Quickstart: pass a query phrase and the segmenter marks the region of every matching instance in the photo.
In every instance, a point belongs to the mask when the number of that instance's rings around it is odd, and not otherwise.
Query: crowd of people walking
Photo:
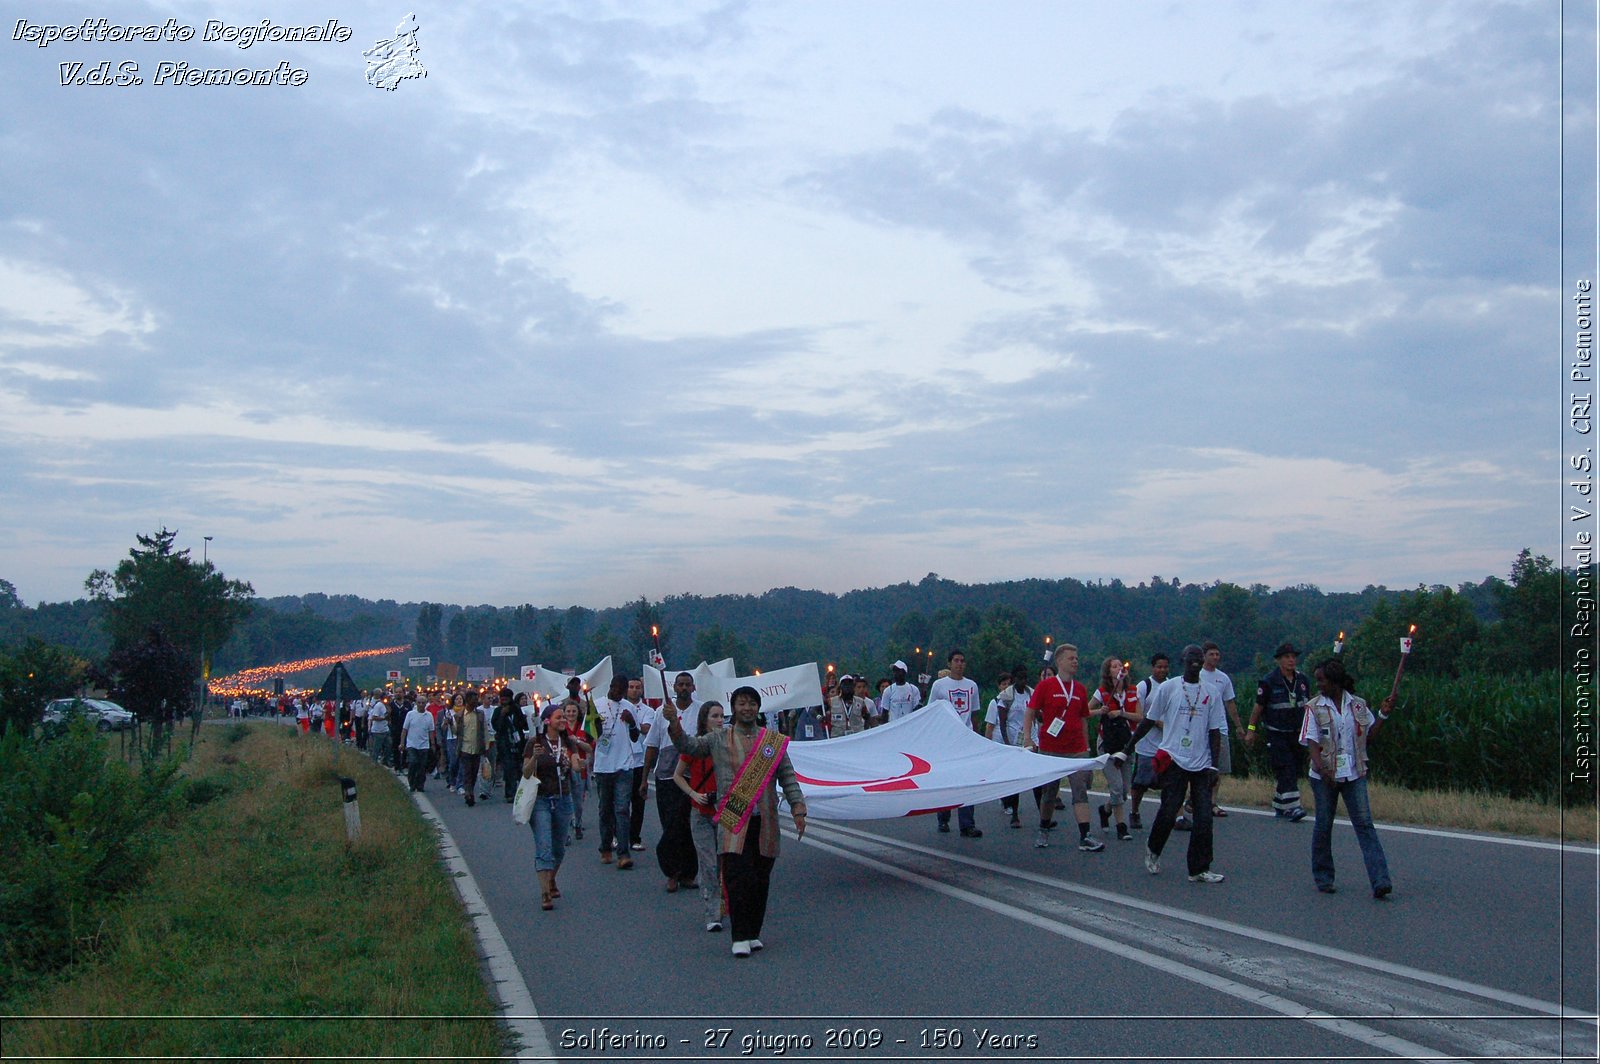
[[[880,726],[942,700],[969,726],[996,742],[1066,759],[1103,758],[1104,800],[1090,803],[1093,768],[1073,771],[1032,791],[1034,848],[1051,847],[1059,814],[1071,810],[1078,851],[1101,854],[1110,839],[1129,844],[1145,831],[1141,802],[1153,790],[1160,799],[1143,848],[1145,870],[1156,875],[1173,832],[1187,832],[1186,873],[1192,883],[1221,884],[1226,876],[1213,868],[1218,783],[1230,772],[1232,735],[1251,747],[1264,735],[1274,779],[1271,809],[1282,823],[1304,820],[1300,781],[1308,775],[1316,810],[1310,840],[1312,881],[1320,892],[1336,891],[1330,834],[1341,798],[1355,829],[1373,896],[1386,898],[1393,888],[1366,794],[1367,742],[1393,709],[1392,695],[1376,712],[1354,693],[1354,683],[1337,657],[1319,664],[1309,678],[1298,670],[1299,650],[1287,642],[1275,650],[1275,668],[1259,680],[1248,724],[1241,722],[1233,680],[1220,669],[1221,649],[1209,642],[1183,647],[1176,676],[1165,653],[1150,657],[1148,676],[1135,683],[1131,662],[1107,656],[1086,684],[1080,680],[1078,648],[1063,643],[1042,669],[1015,668],[1000,677],[998,691],[984,709],[961,650],[948,653],[947,668],[924,689],[909,682],[905,662],[896,660],[872,697],[864,680],[846,674],[824,686],[824,705],[787,713],[763,712],[758,691],[742,686],[722,702],[697,699],[693,675],[679,672],[659,707],[644,699],[641,678],[616,675],[601,698],[571,680],[566,694],[537,710],[509,688],[457,687],[447,698],[364,694],[344,707],[298,700],[291,707],[301,731],[343,735],[423,792],[431,778],[472,807],[499,792],[511,804],[523,779],[538,782],[530,819],[541,909],[550,910],[561,897],[557,876],[571,843],[585,839],[584,802],[593,790],[598,861],[627,873],[642,850],[651,786],[660,831],[654,854],[667,893],[698,891],[706,932],[731,931],[734,957],[758,953],[779,841],[779,795],[785,800],[798,835],[805,831],[806,804],[785,748],[790,741],[812,741]],[[962,838],[983,838],[975,807],[968,806],[937,813],[935,830],[948,833],[953,813]],[[1022,829],[1022,793],[1000,800],[1001,824]]]

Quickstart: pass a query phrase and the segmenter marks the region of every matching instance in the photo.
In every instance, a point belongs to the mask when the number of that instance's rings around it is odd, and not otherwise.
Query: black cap
[[[1298,657],[1302,653],[1290,642],[1284,642],[1279,645],[1272,656],[1276,659],[1288,654],[1292,654]]]

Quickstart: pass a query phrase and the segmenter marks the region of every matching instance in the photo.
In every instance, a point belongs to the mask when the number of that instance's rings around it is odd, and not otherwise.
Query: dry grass
[[[19,1009],[23,1015],[153,1018],[7,1021],[5,1056],[95,1056],[131,1053],[179,1056],[496,1056],[504,1050],[503,1034],[482,981],[475,948],[458,899],[438,863],[435,839],[401,789],[365,757],[345,751],[338,769],[358,780],[363,829],[360,846],[347,849],[331,743],[299,738],[280,726],[256,725],[241,742],[205,742],[189,771],[198,775],[223,774],[234,785],[226,795],[194,812],[164,854],[148,885],[119,911],[110,936],[116,945],[100,964],[74,972]],[[395,1020],[394,1016],[429,1016],[432,1020]]]
[[[1467,791],[1416,791],[1371,780],[1368,793],[1374,817],[1379,824],[1391,823],[1564,840],[1574,843],[1595,845],[1597,841],[1597,819],[1594,807],[1561,810],[1558,806]],[[1224,783],[1223,804],[1270,809],[1273,781],[1259,776],[1243,779],[1231,777]],[[1310,787],[1302,782],[1302,793],[1308,804],[1311,800]]]

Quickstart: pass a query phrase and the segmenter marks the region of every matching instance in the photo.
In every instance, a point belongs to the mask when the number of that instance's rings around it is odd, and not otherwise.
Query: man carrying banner
[[[965,728],[972,729],[974,712],[978,709],[980,694],[977,684],[964,674],[966,661],[963,650],[950,650],[947,657],[948,675],[935,680],[929,691],[929,704],[941,700],[948,701],[955,709]],[[959,829],[962,837],[977,838],[982,836],[982,831],[975,825],[975,808],[969,804],[958,808]],[[947,808],[937,812],[937,830],[943,834],[949,831],[950,813]]]
[[[907,666],[903,660],[896,660],[892,665],[894,682],[884,692],[881,700],[882,710],[887,721],[892,722],[908,715],[921,704],[921,692],[916,686],[907,682]]]
[[[806,823],[806,804],[786,751],[788,739],[775,730],[758,727],[761,699],[754,687],[742,686],[732,692],[733,725],[708,735],[690,737],[680,725],[677,707],[668,701],[661,710],[670,738],[683,757],[712,757],[719,799],[717,815],[720,862],[732,929],[732,954],[742,959],[763,948],[760,935],[766,911],[771,872],[780,846],[776,792],[780,786],[791,809],[797,834],[803,837]]]

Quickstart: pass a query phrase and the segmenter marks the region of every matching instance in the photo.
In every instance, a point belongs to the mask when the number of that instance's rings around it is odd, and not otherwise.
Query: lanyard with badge
[[[1070,708],[1072,697],[1072,692],[1065,681],[1058,676],[1056,677],[1065,699],[1062,716],[1058,717],[1045,729],[1047,734],[1053,738],[1059,738],[1066,722],[1066,715]]]

